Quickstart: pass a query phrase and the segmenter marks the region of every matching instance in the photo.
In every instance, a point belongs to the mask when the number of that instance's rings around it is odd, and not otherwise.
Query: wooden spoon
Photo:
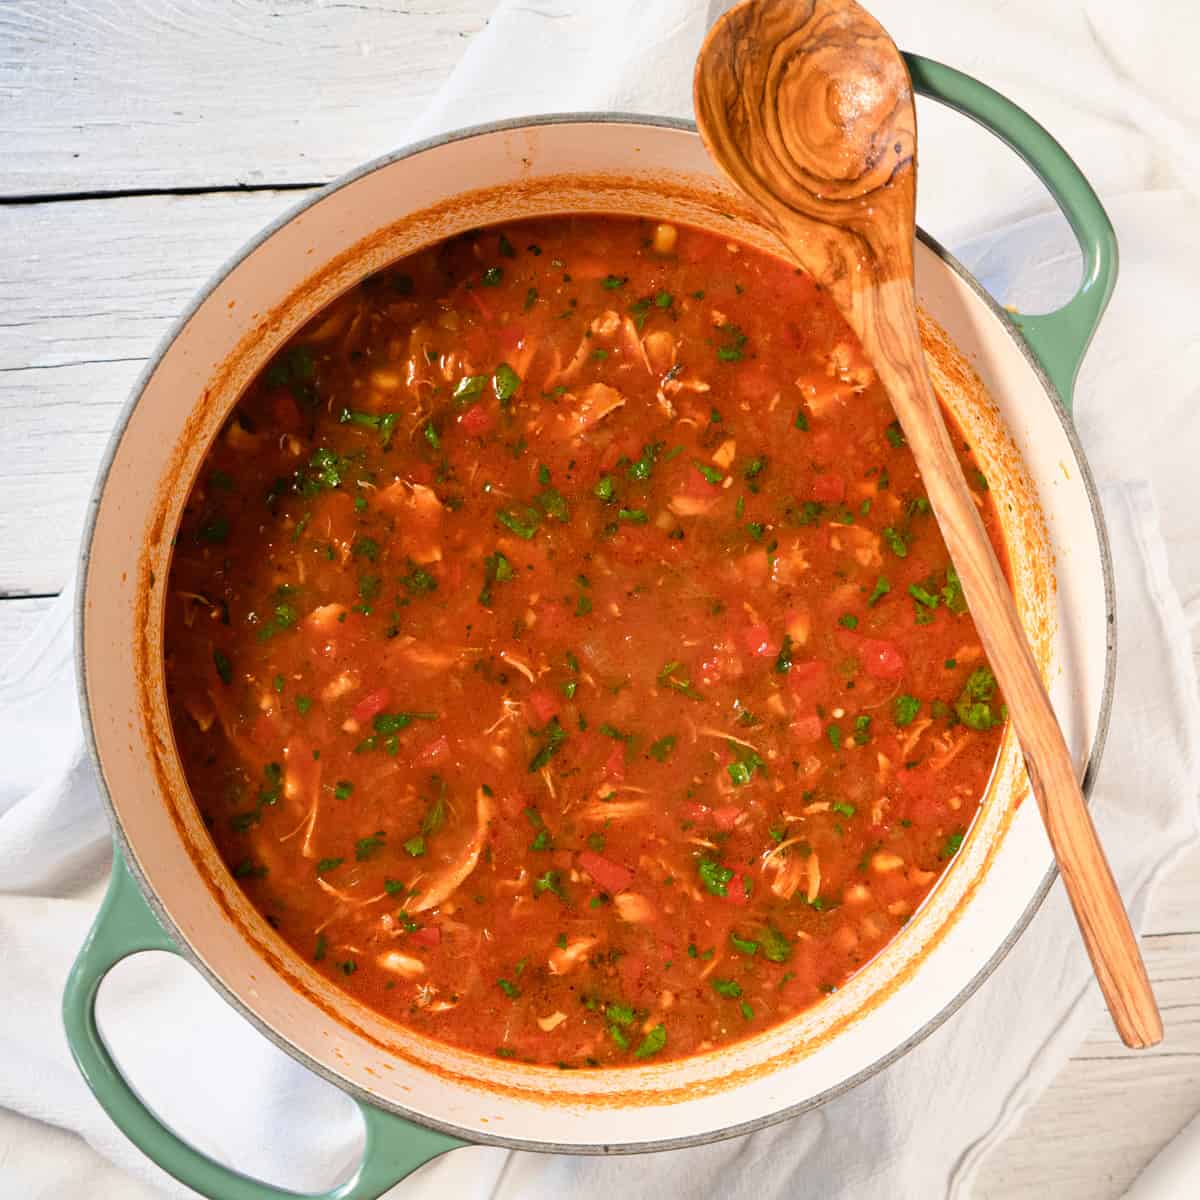
[[[1013,599],[964,479],[926,370],[919,334],[913,281],[916,169],[916,123],[911,84],[903,58],[884,29],[853,0],[749,0],[725,14],[710,31],[697,60],[693,94],[700,133],[710,154],[734,184],[755,202],[795,260],[828,290],[857,336],[887,390],[913,454],[1010,714],[1043,819],[1094,969],[1121,1039],[1130,1047],[1147,1047],[1162,1040],[1162,1024],[1139,949],[1083,798],[1067,748],[1020,624]]]

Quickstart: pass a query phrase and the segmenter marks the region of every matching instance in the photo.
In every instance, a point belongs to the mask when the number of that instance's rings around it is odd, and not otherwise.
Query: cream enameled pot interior
[[[242,388],[293,330],[334,296],[386,262],[458,231],[506,219],[563,211],[632,212],[697,224],[773,250],[773,241],[715,175],[695,133],[680,125],[634,119],[554,121],[485,130],[374,165],[275,227],[223,276],[183,322],[148,375],[116,443],[97,504],[82,596],[86,699],[108,796],[132,867],[163,917],[217,986],[273,1037],[319,1071],[378,1103],[477,1140],[569,1149],[634,1149],[692,1142],[747,1128],[826,1097],[893,1057],[954,1008],[1021,927],[1046,885],[1052,859],[1033,803],[1018,805],[1027,788],[1010,734],[982,810],[954,865],[900,936],[842,990],[806,1015],[739,1045],[683,1062],[601,1072],[564,1072],[485,1059],[423,1041],[349,1000],[286,948],[228,880],[191,801],[174,750],[163,690],[161,615],[172,537],[194,473]],[[1043,666],[1069,744],[1081,770],[1102,729],[1109,611],[1103,541],[1068,427],[1003,318],[942,255],[923,242],[916,256],[921,305],[951,339],[925,328],[936,383],[974,443],[1005,522],[1019,607]]]

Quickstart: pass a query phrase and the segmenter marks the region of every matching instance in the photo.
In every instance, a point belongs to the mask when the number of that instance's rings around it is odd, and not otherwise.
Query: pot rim
[[[75,577],[73,655],[82,730],[116,846],[147,905],[188,962],[243,1019],[290,1057],[361,1104],[393,1113],[414,1124],[476,1144],[536,1152],[587,1155],[638,1154],[688,1148],[742,1136],[804,1114],[844,1094],[899,1060],[955,1014],[1000,965],[1029,925],[1059,874],[1053,863],[1008,934],[980,969],[936,1015],[887,1053],[853,1075],[811,1097],[768,1114],[712,1132],[626,1144],[543,1142],[505,1137],[436,1120],[375,1095],[309,1056],[258,1016],[200,958],[158,898],[128,838],[103,774],[88,698],[88,679],[83,640],[88,571],[98,512],[119,445],[149,381],[182,330],[225,278],[271,236],[316,204],[375,171],[433,149],[481,136],[541,126],[607,124],[664,129],[699,136],[694,120],[618,111],[579,111],[510,118],[468,126],[413,142],[369,161],[302,198],[248,240],[212,274],[160,340],[139,375],[114,424],[87,505]],[[1080,783],[1085,800],[1089,803],[1108,733],[1115,686],[1116,650],[1115,586],[1110,546],[1096,484],[1074,425],[1047,372],[1012,319],[953,254],[918,226],[915,236],[971,290],[1001,324],[1035,376],[1066,437],[1087,496],[1099,548],[1105,596],[1106,634],[1104,679],[1096,726]]]

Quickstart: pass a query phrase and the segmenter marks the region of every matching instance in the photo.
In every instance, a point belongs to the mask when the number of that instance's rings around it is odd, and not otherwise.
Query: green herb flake
[[[939,852],[939,857],[944,860],[951,858],[957,853],[961,846],[965,836],[964,832],[960,830],[947,836]]]
[[[507,405],[516,394],[521,384],[521,379],[507,362],[502,362],[496,369],[492,378],[493,391],[498,401],[503,405]]]
[[[878,577],[873,589],[868,599],[868,606],[872,607],[891,591],[890,584],[886,577],[882,575]]]
[[[214,666],[221,683],[227,686],[231,685],[233,677],[233,670],[230,658],[220,649],[214,648],[213,653]]]
[[[724,338],[723,343],[717,348],[717,358],[723,362],[737,362],[742,360],[747,339],[747,335],[737,325],[726,324],[719,327],[718,332],[722,334]]]
[[[894,421],[889,424],[885,430],[885,436],[890,445],[894,448],[899,449],[903,447],[907,444],[903,431],[898,421]]]
[[[541,522],[541,515],[537,509],[530,506],[522,506],[499,511],[496,515],[496,520],[517,536],[525,540],[530,540],[534,537]]]
[[[914,721],[920,709],[920,700],[910,695],[902,694],[894,699],[893,713],[895,724],[901,727],[906,727]]]
[[[774,668],[776,673],[786,673],[790,671],[793,664],[793,642],[790,635],[785,634],[778,654],[775,661]]]
[[[634,1052],[634,1056],[639,1059],[645,1059],[659,1052],[667,1044],[667,1033],[664,1025],[660,1024],[649,1031],[643,1040]]]
[[[882,535],[892,551],[899,558],[907,558],[908,546],[904,535],[894,528],[890,526],[883,529]]]
[[[783,934],[772,926],[767,925],[760,934],[760,945],[763,956],[769,961],[776,963],[783,963],[791,957],[793,947],[791,941]]]
[[[730,943],[738,952],[748,956],[754,956],[757,952],[760,944],[756,941],[739,937],[736,933],[730,932]]]
[[[967,605],[959,577],[953,565],[948,565],[946,572],[946,582],[941,591],[942,600],[949,611],[957,615],[961,615],[967,612]]]
[[[852,630],[856,629],[859,622],[857,617],[851,614],[844,614],[838,618],[838,623],[845,628]]]
[[[473,376],[465,376],[459,380],[452,394],[452,399],[460,404],[464,404],[468,401],[478,396],[483,392],[489,381],[489,377],[485,375],[475,375]]]
[[[917,583],[909,584],[908,593],[917,603],[931,610],[936,609],[939,603],[939,596]]]
[[[565,899],[565,894],[562,887],[560,871],[550,870],[534,881],[533,888],[536,897],[546,892],[551,892],[561,899]]]
[[[754,750],[731,741],[728,746],[738,756],[734,761],[727,765],[727,772],[734,786],[739,787],[744,786],[750,783],[756,770],[766,771],[766,763]]]
[[[557,717],[553,717],[540,736],[545,738],[544,743],[530,761],[528,769],[532,774],[542,770],[559,751],[567,736]]]
[[[703,857],[698,860],[697,868],[700,881],[707,891],[711,894],[723,897],[728,895],[728,884],[734,875],[734,871],[721,865],[713,859]]]
[[[321,876],[343,864],[345,858],[339,857],[327,857],[318,861],[315,870],[316,875]]]
[[[742,997],[742,989],[739,983],[734,980],[722,979],[714,978],[711,982],[714,991],[722,997],[736,999]]]
[[[660,763],[665,762],[673,750],[677,742],[677,737],[673,735],[667,735],[651,743],[648,749],[648,754]]]
[[[496,266],[491,266],[484,271],[481,280],[483,286],[490,287],[496,287],[501,284],[503,277],[503,268]]]
[[[385,844],[385,835],[382,831],[378,831],[374,834],[357,840],[355,844],[355,859],[360,862],[367,861]]]
[[[622,1027],[626,1027],[633,1023],[636,1015],[631,1007],[615,1003],[605,1004],[604,1014],[611,1023]]]

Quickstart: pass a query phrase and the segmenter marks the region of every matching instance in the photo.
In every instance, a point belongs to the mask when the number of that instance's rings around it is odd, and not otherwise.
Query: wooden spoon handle
[[[887,329],[873,358],[911,448],[973,614],[988,658],[1005,696],[1035,796],[1092,964],[1119,1034],[1126,1045],[1140,1049],[1160,1042],[1162,1023],[1135,937],[1089,813],[1065,742],[1026,639],[1005,576],[993,550],[955,454],[921,355],[914,302],[910,288],[886,284]]]

